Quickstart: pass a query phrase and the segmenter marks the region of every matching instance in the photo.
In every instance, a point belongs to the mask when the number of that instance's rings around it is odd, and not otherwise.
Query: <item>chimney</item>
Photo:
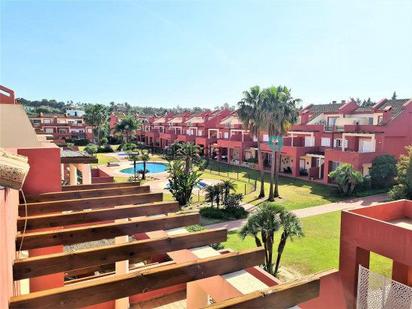
[[[391,120],[392,114],[392,107],[390,106],[386,106],[384,109],[383,113],[383,117],[382,124],[386,124]]]
[[[333,103],[331,104],[336,104],[338,102],[335,100],[331,102]]]

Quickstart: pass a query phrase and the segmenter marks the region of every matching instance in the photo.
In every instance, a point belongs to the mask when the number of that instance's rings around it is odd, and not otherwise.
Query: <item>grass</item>
[[[336,194],[336,190],[332,187],[299,179],[296,179],[284,177],[279,177],[279,191],[281,198],[277,200],[277,203],[290,210],[310,207],[335,202],[340,200],[343,198]],[[260,178],[258,171],[243,167],[229,165],[214,161],[210,161],[207,171],[208,174],[215,175],[225,178],[229,177],[241,182],[254,186],[255,181],[257,182],[257,190],[245,196],[245,201],[253,204],[260,203],[256,199],[260,189],[260,181],[256,181]],[[268,197],[269,189],[269,180],[270,174],[265,174],[265,193]]]
[[[334,268],[338,268],[340,228],[340,211],[301,219],[305,233],[305,237],[288,241],[281,260],[281,265],[300,274],[305,275]],[[231,248],[237,251],[256,247],[253,237],[246,237],[243,241],[236,232],[229,232],[227,241],[223,243],[226,248]],[[373,254],[371,256],[371,266],[373,270],[387,276],[391,274],[391,263],[384,257]],[[279,241],[280,231],[275,236],[275,249]]]
[[[107,154],[101,153],[97,153],[96,156],[98,160],[98,164],[101,165],[105,165],[110,162],[116,162],[120,161],[115,157],[106,155]]]

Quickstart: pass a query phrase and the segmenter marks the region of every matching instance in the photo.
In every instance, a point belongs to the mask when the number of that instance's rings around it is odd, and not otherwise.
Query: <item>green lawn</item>
[[[340,211],[301,219],[304,229],[305,237],[292,241],[288,241],[282,259],[282,265],[289,269],[299,273],[305,275],[334,268],[338,268],[340,223]],[[224,244],[225,247],[233,249],[237,251],[256,247],[252,237],[248,237],[243,241],[235,231],[228,234],[228,239]],[[391,263],[385,258],[372,253],[371,258],[371,269],[388,276],[391,272]],[[279,231],[276,236],[275,247],[276,248],[280,235]]]
[[[336,194],[336,190],[332,187],[299,179],[280,177],[279,180],[279,191],[281,198],[277,200],[277,203],[290,210],[316,206],[338,201],[342,199],[339,195]],[[219,163],[215,161],[210,161],[207,171],[208,174],[216,175],[223,178],[229,178],[237,179],[243,183],[247,183],[251,186],[254,186],[255,180],[260,178],[258,171],[243,167],[227,165],[223,163]],[[245,196],[245,201],[253,203],[257,203],[256,199],[260,189],[260,182],[257,180],[257,191],[251,193]],[[265,192],[267,197],[269,191],[269,175],[265,174]]]

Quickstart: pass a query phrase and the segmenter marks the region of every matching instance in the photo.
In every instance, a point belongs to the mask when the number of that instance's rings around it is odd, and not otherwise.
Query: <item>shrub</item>
[[[76,146],[86,146],[91,143],[90,142],[88,139],[76,139],[70,140],[72,139],[67,139],[66,142],[72,143]]]
[[[394,182],[394,179],[396,175],[396,160],[393,156],[389,155],[383,155],[379,156],[373,160],[372,165],[370,172],[371,182],[372,186],[376,188],[388,188],[392,186]]]
[[[137,147],[138,146],[134,143],[127,143],[120,145],[118,148],[118,150],[127,151],[132,151],[136,149]]]
[[[407,154],[401,156],[397,164],[397,176],[395,180],[396,184],[389,193],[392,199],[412,199],[412,146],[407,146],[406,148]]]
[[[215,250],[220,250],[224,249],[224,245],[221,243],[212,243],[214,244],[209,244],[211,245],[209,246]]]
[[[248,212],[241,206],[231,206],[223,209],[223,210],[227,215],[229,218],[240,219],[246,218],[248,216]]]
[[[200,214],[204,217],[215,219],[224,220],[229,220],[245,218],[247,217],[248,213],[243,207],[239,206],[232,206],[224,208],[221,209],[213,207],[204,207],[200,209]]]
[[[224,201],[224,205],[227,209],[227,207],[232,207],[239,206],[243,198],[243,194],[239,193],[234,193],[232,194],[228,194]]]
[[[204,207],[200,209],[200,214],[204,217],[216,219],[228,219],[226,214],[224,210],[222,209],[211,207]]]
[[[104,137],[100,139],[100,145],[102,146],[107,144],[108,143],[108,139],[105,137]]]
[[[352,164],[342,164],[335,170],[328,174],[336,183],[340,192],[341,193],[348,196],[353,194],[359,185],[363,182],[363,178],[360,172],[353,170]]]
[[[85,152],[91,155],[93,155],[93,154],[97,153],[98,149],[98,147],[94,144],[88,144],[84,149]]]
[[[111,146],[107,144],[103,146],[99,146],[97,150],[97,153],[110,153],[114,152]]]

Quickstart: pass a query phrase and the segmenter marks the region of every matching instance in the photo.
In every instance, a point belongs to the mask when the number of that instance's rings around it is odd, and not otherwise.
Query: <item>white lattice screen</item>
[[[357,309],[412,309],[412,288],[408,286],[376,273],[372,272],[368,269],[360,265],[359,268],[357,296]]]

